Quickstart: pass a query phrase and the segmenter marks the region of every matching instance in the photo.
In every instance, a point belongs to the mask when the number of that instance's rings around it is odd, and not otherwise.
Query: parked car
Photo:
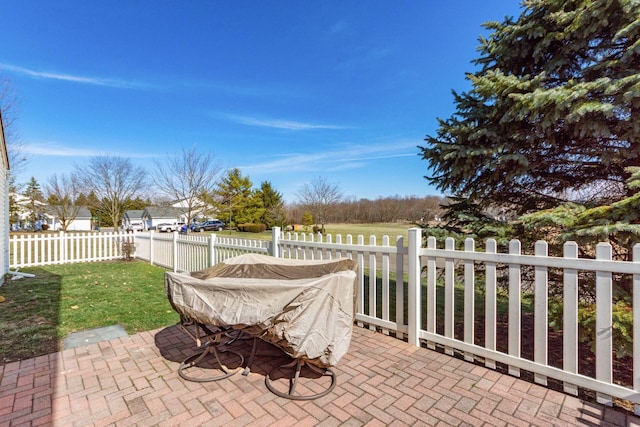
[[[176,222],[172,223],[165,223],[159,224],[156,229],[160,232],[168,232],[179,231],[181,227],[186,224],[183,222]]]
[[[197,232],[210,231],[222,231],[225,227],[226,224],[222,221],[215,219],[192,225],[192,230]]]
[[[127,231],[144,231],[144,227],[142,222],[138,221],[133,221],[127,225]]]

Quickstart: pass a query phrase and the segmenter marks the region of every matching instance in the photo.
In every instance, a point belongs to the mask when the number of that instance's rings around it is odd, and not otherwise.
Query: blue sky
[[[9,77],[20,102],[18,129],[29,160],[17,182],[27,182],[32,175],[43,185],[52,174],[68,172],[94,155],[128,156],[135,164],[151,170],[155,161],[177,154],[184,147],[213,152],[224,168],[238,167],[257,187],[266,180],[291,203],[302,186],[319,176],[338,185],[346,197],[375,199],[390,196],[421,196],[440,194],[424,180],[427,163],[419,158],[417,147],[427,134],[435,135],[438,117],[448,118],[454,110],[451,92],[469,89],[464,73],[472,71],[482,23],[520,14],[520,2],[508,0],[458,1],[234,1],[41,1],[3,0],[0,6],[3,35],[0,39],[0,75]]]

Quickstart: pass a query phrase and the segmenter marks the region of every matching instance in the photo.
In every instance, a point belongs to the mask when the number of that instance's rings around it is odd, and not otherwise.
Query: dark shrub
[[[244,224],[237,224],[237,227],[238,231],[245,232],[261,233],[265,231],[266,229],[266,225],[264,224],[242,223]]]

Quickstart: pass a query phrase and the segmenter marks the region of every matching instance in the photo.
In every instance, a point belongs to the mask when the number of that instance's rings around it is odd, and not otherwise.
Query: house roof
[[[128,210],[124,213],[124,217],[125,217],[131,220],[136,219],[140,219],[142,218],[145,211],[146,210]]]
[[[75,218],[75,220],[82,220],[91,219],[92,215],[90,211],[87,207],[80,207],[77,214]],[[57,217],[57,214],[55,210],[52,206],[45,206],[44,209],[45,213],[53,217]]]
[[[176,219],[181,216],[184,215],[185,211],[184,209],[175,207],[157,206],[150,206],[144,209],[143,216],[153,219],[168,218],[172,219]]]
[[[187,208],[187,207],[190,201],[191,202],[192,208],[196,208],[196,209],[205,207],[206,206],[210,207],[210,205],[205,204],[201,199],[197,197],[194,197],[189,199],[187,198],[180,199],[169,202],[172,207]]]
[[[33,200],[28,197],[21,194],[12,192],[11,194],[10,192],[10,197],[12,197],[14,202],[18,205],[27,206],[31,204],[33,202],[34,204],[42,207],[47,205],[48,204],[44,202],[39,200]]]

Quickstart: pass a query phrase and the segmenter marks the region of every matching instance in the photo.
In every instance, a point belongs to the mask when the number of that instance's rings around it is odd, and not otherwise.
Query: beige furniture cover
[[[165,273],[165,286],[168,297],[173,307],[182,317],[202,324],[220,327],[230,326],[256,336],[277,346],[294,359],[303,359],[310,363],[324,368],[334,366],[347,351],[351,340],[354,314],[357,263],[349,259],[331,260],[291,260],[256,254],[245,254],[228,260],[208,269],[192,273]]]

